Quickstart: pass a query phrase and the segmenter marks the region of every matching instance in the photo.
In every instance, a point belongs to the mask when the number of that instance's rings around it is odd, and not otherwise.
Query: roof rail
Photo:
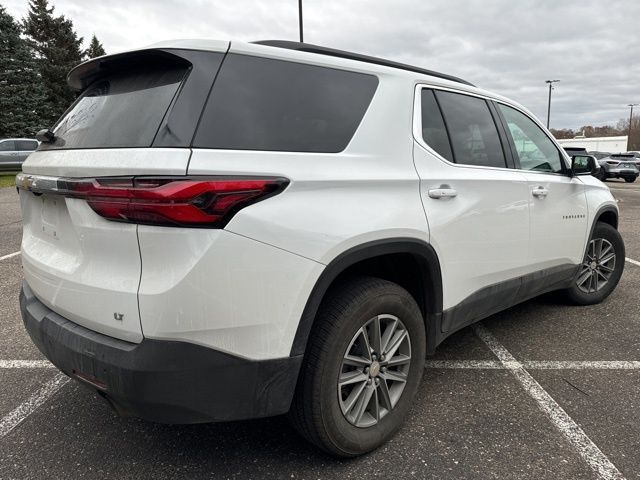
[[[471,86],[476,86],[467,81],[457,77],[418,67],[371,56],[325,47],[307,43],[281,40],[262,40],[251,43],[281,48],[307,52],[336,57],[359,61],[423,74],[448,80]]]

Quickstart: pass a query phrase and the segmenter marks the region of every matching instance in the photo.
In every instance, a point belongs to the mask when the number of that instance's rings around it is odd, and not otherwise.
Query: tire
[[[571,287],[566,290],[567,298],[573,303],[579,305],[590,305],[600,303],[611,294],[616,287],[623,273],[625,258],[625,247],[620,233],[609,224],[598,222],[589,241],[583,262],[580,267]],[[611,253],[615,254],[612,260],[608,259]]]
[[[636,177],[626,177],[624,178],[625,182],[630,183],[634,183],[636,181]]]
[[[323,301],[311,332],[289,417],[294,428],[309,441],[334,456],[346,458],[360,455],[375,449],[391,438],[400,427],[410,408],[423,374],[426,350],[425,326],[420,310],[412,296],[404,289],[395,283],[371,277],[357,277],[331,289]],[[377,351],[379,364],[371,363],[368,373],[363,362],[352,366],[344,364],[346,352],[351,353],[352,357],[365,357],[364,342],[363,333],[371,332],[378,317],[383,332],[392,327],[397,318],[395,334],[403,339],[393,358],[402,359],[399,353],[409,353],[410,361],[402,365],[386,367],[386,373],[381,366],[387,359],[381,360],[381,353]],[[361,387],[365,395],[372,391],[371,401],[365,405],[366,410],[360,417],[358,407],[363,401],[348,410]],[[350,374],[361,378],[363,374],[367,379],[340,387],[337,379],[346,379]],[[390,379],[401,373],[405,376],[405,383]],[[379,397],[381,406],[376,410],[374,401]],[[392,336],[387,343],[388,347],[396,337]],[[386,385],[388,394],[385,399],[383,389]],[[384,333],[379,344],[385,345]],[[409,337],[403,338],[402,327]],[[392,405],[390,410],[383,405]]]

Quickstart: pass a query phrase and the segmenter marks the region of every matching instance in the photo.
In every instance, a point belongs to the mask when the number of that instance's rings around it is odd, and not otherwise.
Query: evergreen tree
[[[83,60],[83,52],[81,48],[82,38],[78,38],[71,21],[63,16],[54,16],[54,8],[49,6],[48,0],[29,0],[29,11],[24,22],[24,31],[28,38],[29,43],[37,59],[46,95],[46,103],[47,107],[42,114],[42,120],[46,126],[51,126],[73,101],[76,95],[66,84],[66,77],[69,71]]]
[[[37,131],[45,126],[41,121],[40,117],[45,106],[45,95],[38,69],[38,64],[25,41],[20,36],[20,27],[6,11],[4,7],[0,4],[0,137],[33,137]]]
[[[107,55],[101,43],[97,38],[95,34],[92,37],[90,44],[88,48],[85,52],[86,58],[90,59],[105,55]]]

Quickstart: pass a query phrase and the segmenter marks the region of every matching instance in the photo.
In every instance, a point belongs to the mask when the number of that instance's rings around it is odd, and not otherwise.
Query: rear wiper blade
[[[56,136],[55,135],[50,129],[46,128],[41,130],[36,134],[36,139],[41,142],[44,143],[52,143],[56,140]]]

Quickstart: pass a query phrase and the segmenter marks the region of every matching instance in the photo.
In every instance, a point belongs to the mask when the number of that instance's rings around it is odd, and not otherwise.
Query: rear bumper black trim
[[[303,356],[258,361],[248,360],[209,348],[185,342],[145,339],[139,344],[130,343],[89,330],[68,320],[52,311],[39,301],[25,282],[20,295],[20,307],[25,326],[34,343],[47,358],[64,373],[87,384],[87,379],[104,388],[96,388],[121,415],[138,417],[164,423],[191,423],[236,420],[271,416],[285,413],[289,410]]]

